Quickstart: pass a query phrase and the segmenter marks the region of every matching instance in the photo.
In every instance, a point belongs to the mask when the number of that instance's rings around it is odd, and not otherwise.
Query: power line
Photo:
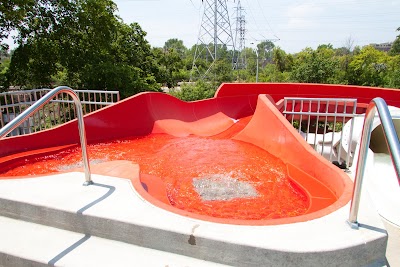
[[[275,37],[276,36],[277,36],[275,32],[273,30],[266,16],[265,15],[265,14],[261,5],[259,1],[260,0],[257,0],[259,6],[262,14],[267,23],[267,24],[269,28]]]
[[[254,24],[258,30],[255,32],[262,37],[261,40],[265,41],[266,40],[271,40],[275,41],[279,40],[279,38],[269,23],[267,18],[263,10],[259,1],[260,0],[257,0],[257,2],[259,6],[258,10],[260,10],[261,11],[265,21],[267,23],[270,33],[274,38],[268,38],[264,35],[265,31],[259,24],[254,15],[252,8],[247,9],[250,11],[251,19],[253,20]],[[259,37],[258,39],[253,37],[253,40],[256,41],[260,41],[260,39]],[[246,1],[249,8],[250,6],[249,1],[247,0]]]
[[[201,4],[198,8],[194,3],[193,0],[190,0],[193,6],[196,10],[200,10],[201,8]]]

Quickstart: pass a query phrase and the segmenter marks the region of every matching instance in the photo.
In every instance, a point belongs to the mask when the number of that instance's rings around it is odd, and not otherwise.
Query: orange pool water
[[[209,138],[191,136],[182,138],[178,138],[165,134],[152,134],[145,137],[104,143],[89,146],[88,151],[93,165],[97,162],[116,160],[129,160],[139,164],[141,173],[158,177],[164,182],[168,199],[171,205],[182,210],[218,218],[253,220],[282,218],[302,215],[308,210],[309,200],[305,193],[293,184],[288,176],[285,164],[280,160],[259,147],[243,142],[229,139]],[[19,166],[1,174],[5,176],[35,175],[68,170],[78,167],[81,161],[80,148],[72,148],[50,155],[24,159]],[[206,179],[208,177],[227,177],[233,181],[243,182],[255,189],[256,195],[240,197],[227,200],[203,200],[193,185],[194,180]]]

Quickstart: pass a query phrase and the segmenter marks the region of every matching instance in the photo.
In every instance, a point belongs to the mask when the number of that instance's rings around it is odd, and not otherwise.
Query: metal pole
[[[385,138],[389,151],[397,176],[398,181],[400,186],[400,145],[398,137],[389,111],[386,102],[381,98],[375,98],[370,103],[366,111],[360,146],[360,149],[358,157],[352,198],[348,222],[352,229],[358,229],[359,225],[357,221],[358,214],[361,194],[361,189],[364,177],[366,163],[371,134],[373,120],[377,109],[378,113],[382,125]]]
[[[256,83],[258,83],[259,69],[259,54],[257,49],[255,49],[256,55],[256,61],[257,59],[256,66]]]
[[[74,91],[70,88],[65,86],[59,86],[48,93],[42,97],[31,106],[14,119],[7,124],[7,125],[0,129],[0,139],[4,137],[27,119],[34,113],[41,108],[47,103],[55,96],[63,92],[68,94],[72,97],[76,107],[77,116],[81,147],[82,151],[83,162],[85,174],[85,186],[92,184],[90,169],[87,151],[87,145],[86,136],[83,118],[82,106],[78,97]]]

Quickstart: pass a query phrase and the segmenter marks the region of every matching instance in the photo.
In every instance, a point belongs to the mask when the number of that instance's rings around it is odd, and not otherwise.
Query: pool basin
[[[181,215],[198,219],[221,223],[253,225],[264,225],[281,224],[307,221],[324,216],[344,206],[350,199],[352,183],[345,174],[313,151],[281,114],[269,95],[222,97],[189,103],[182,102],[168,95],[157,93],[143,93],[125,100],[118,104],[86,116],[85,120],[88,142],[93,144],[98,142],[133,136],[141,136],[153,133],[165,133],[178,137],[191,135],[204,136],[211,136],[222,135],[222,137],[249,143],[269,152],[284,162],[292,186],[307,196],[308,202],[307,212],[299,216],[285,218],[261,220],[248,220],[224,219],[196,214],[175,208],[170,204],[165,193],[165,186],[159,178],[143,173],[136,179],[131,179],[135,189],[151,204]],[[62,126],[34,134],[24,136],[8,138],[1,141],[6,144],[0,149],[0,170],[4,170],[22,161],[27,157],[32,157],[39,154],[51,153],[62,148],[75,145],[78,139],[76,128],[76,122],[71,122]],[[252,120],[241,125],[236,122],[250,116]]]

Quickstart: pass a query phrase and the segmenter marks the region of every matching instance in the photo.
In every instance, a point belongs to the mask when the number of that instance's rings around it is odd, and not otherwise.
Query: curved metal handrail
[[[66,86],[59,86],[49,92],[32,105],[10,122],[2,128],[0,130],[0,139],[4,137],[13,130],[25,121],[29,117],[39,109],[43,106],[49,102],[57,95],[61,93],[65,93],[69,94],[72,98],[75,104],[77,115],[78,124],[82,153],[83,161],[85,176],[85,181],[84,185],[89,185],[94,183],[91,179],[91,174],[89,164],[88,155],[86,150],[87,146],[86,136],[83,118],[82,106],[80,101],[78,97],[74,91],[70,88]]]
[[[387,104],[383,99],[378,97],[373,99],[369,104],[365,116],[360,145],[360,149],[358,157],[352,198],[348,222],[353,229],[358,229],[359,225],[357,219],[360,201],[362,183],[363,181],[368,150],[369,147],[373,120],[377,109],[382,126],[385,138],[397,176],[398,181],[400,186],[400,144]]]

